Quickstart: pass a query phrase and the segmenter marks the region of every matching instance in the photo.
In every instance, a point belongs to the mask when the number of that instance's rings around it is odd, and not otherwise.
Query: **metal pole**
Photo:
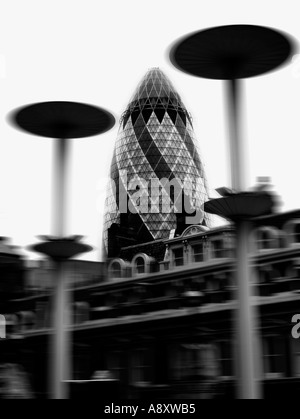
[[[238,191],[243,191],[247,189],[246,174],[246,163],[242,127],[242,112],[241,108],[242,104],[242,81],[235,79],[226,82],[227,87],[228,105],[229,132],[230,146],[230,156],[231,178],[232,188]]]
[[[71,377],[70,349],[71,344],[70,337],[70,333],[65,330],[69,323],[69,302],[68,293],[65,288],[66,276],[64,262],[55,262],[55,282],[53,300],[53,327],[54,329],[52,339],[52,353],[50,354],[51,360],[50,364],[51,370],[51,399],[68,399],[68,389],[65,380],[70,379]]]
[[[51,360],[50,364],[51,390],[51,398],[56,399],[64,399],[68,398],[68,392],[67,385],[64,381],[71,378],[72,371],[71,366],[71,338],[70,333],[65,330],[70,324],[70,298],[67,289],[67,278],[63,261],[55,262],[54,279],[53,312],[53,334]],[[66,235],[66,215],[67,193],[67,164],[69,140],[65,139],[57,139],[55,143],[54,192],[55,196],[54,203],[54,233],[57,237],[61,238]]]
[[[249,265],[249,238],[251,230],[251,224],[246,221],[240,221],[236,223],[236,256],[237,264],[236,269],[237,301],[238,307],[236,317],[237,337],[237,361],[238,397],[241,399],[258,399],[261,397],[260,392],[260,386],[256,376],[257,371],[256,367],[259,355],[255,349],[257,344],[256,331],[254,320],[254,309],[251,303],[251,268]],[[244,145],[241,130],[241,100],[240,82],[237,80],[229,80],[228,85],[229,113],[230,129],[230,145],[232,188],[239,192],[246,190],[246,178]]]
[[[64,237],[66,234],[66,224],[67,202],[67,175],[68,163],[69,139],[56,139],[54,147],[55,148],[54,165],[54,206],[53,210],[54,216],[54,226],[53,224],[54,235],[58,237]]]
[[[236,230],[237,242],[236,247],[237,267],[236,271],[237,279],[237,298],[238,308],[236,320],[237,324],[237,363],[238,385],[238,397],[241,399],[260,399],[260,387],[256,376],[257,370],[256,365],[258,360],[255,348],[257,343],[254,319],[254,310],[251,304],[251,272],[248,259],[249,249],[248,238],[251,231],[251,227],[250,223],[246,221],[236,223]]]

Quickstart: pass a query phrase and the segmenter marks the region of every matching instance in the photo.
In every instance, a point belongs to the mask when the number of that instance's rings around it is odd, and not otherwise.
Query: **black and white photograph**
[[[221,0],[158,0],[147,2],[135,0],[10,0],[0,4],[0,399],[67,400],[99,401],[99,415],[147,416],[151,414],[182,414],[200,416],[203,400],[276,399],[284,401],[295,399],[300,391],[300,192],[297,183],[300,178],[300,2],[293,0],[288,2]]]

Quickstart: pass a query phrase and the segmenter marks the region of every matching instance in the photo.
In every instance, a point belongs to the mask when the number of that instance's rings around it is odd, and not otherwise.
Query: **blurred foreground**
[[[103,399],[179,399],[234,398],[236,393],[235,374],[235,282],[234,278],[235,230],[231,225],[210,229],[197,225],[189,227],[180,235],[171,239],[122,248],[118,257],[105,264],[73,260],[63,263],[72,303],[65,311],[72,320],[67,332],[71,348],[72,370],[66,379],[70,398],[96,398],[101,394]],[[264,398],[290,398],[300,390],[300,343],[297,332],[297,324],[291,320],[299,312],[300,286],[300,211],[286,212],[258,218],[249,239],[253,246],[250,255],[253,283],[252,303],[256,308],[259,337],[262,356],[258,363],[257,377],[263,381]],[[49,260],[25,261],[7,240],[2,239],[0,260],[1,278],[1,312],[6,318],[6,339],[0,340],[0,390],[2,398],[49,398],[49,367],[52,356],[49,340],[52,334],[52,298],[53,284],[56,273],[55,264]]]

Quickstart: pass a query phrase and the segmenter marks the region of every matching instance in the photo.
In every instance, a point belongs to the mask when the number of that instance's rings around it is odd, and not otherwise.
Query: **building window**
[[[89,369],[90,367],[90,349],[89,345],[75,343],[73,349],[73,376],[75,380],[84,380],[88,378],[90,373]]]
[[[211,242],[212,246],[212,258],[223,258],[224,256],[224,243],[222,239],[218,239],[220,240],[214,240]]]
[[[264,339],[263,344],[264,368],[265,376],[271,378],[275,376],[282,376],[286,375],[286,359],[285,342],[283,337],[277,336],[269,336]]]
[[[211,344],[188,343],[178,346],[170,348],[172,351],[171,356],[172,364],[169,365],[172,372],[172,378],[176,380],[185,379],[192,379],[200,376],[205,377],[215,377],[219,375],[219,360],[217,356],[218,351],[215,345]]]
[[[178,249],[173,249],[173,252],[174,264],[176,267],[185,265],[184,264],[184,253],[183,248],[176,248]]]
[[[298,223],[296,223],[294,233],[294,239],[296,243],[300,243],[300,224]]]
[[[21,331],[26,331],[34,329],[34,328],[36,324],[36,316],[34,312],[28,311],[24,311],[17,313],[19,317],[20,320],[19,320],[21,328]]]
[[[49,316],[48,309],[48,303],[43,301],[41,301],[36,303],[36,327],[37,329],[41,329],[46,328],[50,326]]]
[[[232,353],[232,349],[230,341],[224,341],[226,340],[218,342],[218,349],[219,358],[218,363],[220,366],[220,375],[223,377],[230,377],[234,375],[234,369]]]
[[[280,248],[280,232],[277,228],[265,226],[263,227],[258,228],[257,233],[257,246],[258,250],[268,250]]]
[[[297,245],[297,247],[300,243],[300,220],[296,219],[294,220],[290,220],[286,225],[284,229],[286,231],[287,235],[288,243],[291,245]]]
[[[271,237],[269,232],[267,231],[263,231],[261,234],[259,241],[259,248],[263,250],[264,249],[272,249],[273,237]]]
[[[110,267],[110,273],[112,278],[121,278],[122,276],[122,271],[120,263],[116,262],[114,262]]]
[[[152,362],[152,353],[150,348],[141,348],[137,349],[133,352],[132,363],[132,383],[150,383],[153,381],[152,378],[153,367]]]
[[[200,363],[200,374],[205,377],[218,377],[220,373],[220,369],[218,355],[218,351],[216,345],[212,344],[204,344],[199,347],[201,360]]]
[[[225,242],[225,248],[224,252],[226,257],[230,258],[234,258],[235,257],[236,245],[236,241],[235,237],[230,234],[226,234],[224,238]]]
[[[20,329],[20,324],[18,316],[15,314],[5,314],[5,317],[4,315],[6,322],[5,320],[6,328],[6,336],[8,336],[12,335],[16,333],[19,333]]]
[[[220,280],[216,277],[212,275],[211,274],[208,278],[207,276],[206,285],[206,289],[208,292],[212,292],[219,291],[220,289]]]
[[[139,275],[146,274],[153,272],[155,268],[155,259],[151,257],[144,253],[140,253],[135,255],[135,256],[132,260],[131,265],[133,270],[133,274],[135,275]]]
[[[142,257],[138,257],[135,262],[136,266],[136,273],[139,274],[144,274],[145,272],[145,262],[143,258]]]
[[[192,247],[192,252],[193,262],[203,262],[204,260],[204,248],[203,243],[200,243],[193,246]]]
[[[292,342],[292,375],[295,377],[300,377],[300,339],[293,339]]]
[[[177,380],[181,379],[181,373],[182,369],[181,362],[181,350],[180,345],[176,344],[174,344],[169,346],[168,351],[169,368],[170,372],[170,376],[172,380]]]
[[[77,302],[73,304],[74,318],[74,322],[75,324],[79,324],[85,322],[87,322],[89,319],[89,310],[90,308],[88,303],[86,302]]]
[[[124,368],[122,364],[122,355],[123,355],[121,351],[113,351],[108,353],[107,358],[107,368],[113,378],[114,379],[121,380],[123,375],[123,372]]]
[[[171,358],[173,362],[170,366],[172,373],[172,377],[176,380],[180,380],[197,375],[197,353],[194,349],[194,345],[188,344],[182,344],[172,348],[172,354]]]
[[[271,249],[272,247],[272,240],[273,240],[269,233],[265,231],[264,230],[261,234],[258,244],[259,244],[259,249]]]
[[[131,277],[132,273],[131,264],[127,262],[120,258],[116,258],[118,259],[113,259],[110,263],[108,267],[108,273],[110,278],[114,279],[127,278]]]

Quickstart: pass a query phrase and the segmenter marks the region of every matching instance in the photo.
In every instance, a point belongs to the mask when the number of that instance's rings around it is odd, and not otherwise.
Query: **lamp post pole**
[[[247,189],[246,172],[246,167],[245,150],[244,139],[242,129],[242,81],[237,79],[232,79],[225,82],[227,88],[228,108],[229,133],[230,155],[231,180],[232,188],[237,191],[243,191]]]
[[[116,119],[106,110],[82,103],[70,102],[44,102],[31,105],[14,111],[11,117],[13,124],[25,131],[32,134],[55,139],[54,178],[54,188],[53,229],[55,237],[47,237],[45,242],[32,246],[32,249],[47,256],[53,260],[55,265],[54,279],[52,321],[53,325],[53,334],[51,338],[49,370],[50,383],[49,383],[51,399],[68,399],[68,389],[67,380],[72,379],[72,347],[70,326],[71,326],[71,300],[66,271],[65,261],[75,256],[93,250],[90,246],[80,243],[79,236],[66,237],[67,195],[67,185],[69,146],[70,139],[87,137],[104,133],[113,127]]]
[[[239,383],[238,390],[238,397],[241,399],[261,399],[261,393],[260,383],[256,374],[258,369],[256,365],[258,361],[255,346],[257,342],[257,331],[254,323],[255,315],[255,311],[251,302],[252,298],[251,287],[251,274],[252,270],[249,263],[250,250],[249,249],[249,239],[251,231],[251,222],[246,220],[241,219],[236,221],[236,274],[237,296],[236,335],[237,344],[236,353],[237,357],[236,368]],[[246,171],[245,145],[243,136],[241,119],[243,114],[242,103],[241,81],[237,79],[232,79],[225,82],[227,86],[228,107],[229,115],[229,131],[231,170],[231,179],[232,187],[235,191],[240,192],[247,190]]]
[[[256,365],[259,357],[255,349],[257,343],[254,310],[251,298],[251,270],[249,264],[249,237],[251,229],[250,219],[253,214],[260,215],[254,208],[244,208],[241,215],[235,205],[238,203],[244,205],[249,202],[260,206],[263,200],[262,210],[269,210],[268,198],[264,208],[264,199],[260,196],[254,196],[248,201],[244,192],[247,188],[246,179],[244,140],[241,131],[242,126],[241,93],[240,79],[257,76],[268,72],[282,65],[290,57],[293,50],[293,43],[283,34],[270,28],[251,25],[231,25],[211,28],[191,34],[182,38],[173,45],[170,51],[170,57],[172,62],[178,69],[194,76],[217,80],[225,80],[227,90],[230,139],[231,181],[236,197],[225,197],[218,200],[213,200],[204,205],[205,209],[234,221],[236,226],[236,263],[237,307],[236,322],[238,397],[244,399],[253,399],[260,398],[261,394]]]
[[[62,138],[60,139],[55,139],[54,142],[55,155],[54,160],[54,203],[53,212],[54,216],[53,221],[53,234],[58,237],[66,237],[66,216],[68,212],[67,210],[68,172],[68,161],[70,144],[70,140],[66,138]]]
[[[70,290],[68,290],[68,279],[64,260],[55,260],[54,278],[53,303],[53,327],[55,332],[52,337],[52,350],[49,375],[50,381],[50,389],[53,399],[68,399],[69,396],[66,381],[72,379],[72,351],[71,332],[68,330],[71,325],[71,318],[72,312],[71,305]],[[54,159],[54,205],[53,212],[54,216],[53,223],[54,221],[53,231],[54,235],[60,238],[66,237],[67,194],[68,188],[68,170],[69,144],[70,140],[66,138],[54,139],[55,158]]]

